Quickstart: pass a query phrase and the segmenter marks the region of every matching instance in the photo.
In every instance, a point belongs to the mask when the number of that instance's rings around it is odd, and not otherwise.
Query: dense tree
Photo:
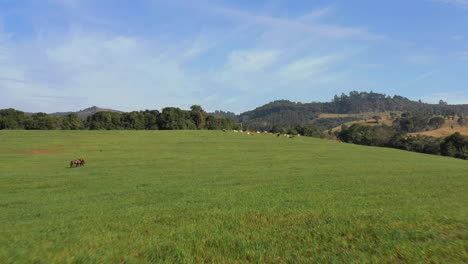
[[[142,130],[146,129],[146,125],[145,116],[143,112],[139,112],[135,111],[134,112],[124,113],[121,120],[124,127],[124,129],[135,130]]]
[[[417,112],[413,112],[409,113],[407,112],[402,114],[401,117],[393,121],[393,126],[396,130],[404,132],[416,132],[425,130],[428,126],[429,120],[430,120],[432,116],[433,115],[427,112],[415,111]]]
[[[441,127],[442,127],[445,122],[445,119],[441,117],[434,117],[429,120],[428,125],[431,129],[437,129]]]
[[[298,125],[296,128],[297,133],[302,135],[305,136],[312,137],[323,138],[325,135],[318,129],[315,126],[311,125],[306,126]]]
[[[315,119],[313,123],[313,125],[319,129],[321,131],[332,129],[341,125],[342,124],[354,121],[361,120],[362,118],[351,116],[346,117],[328,118],[323,118]]]
[[[32,121],[31,117],[25,113],[24,112],[15,110],[10,108],[11,109],[6,109],[0,110],[0,129],[26,129],[27,125]]]
[[[124,127],[122,121],[122,114],[121,114],[113,112],[102,111],[104,112],[99,112],[87,118],[87,127],[92,130],[115,130],[124,129]]]
[[[450,136],[445,138],[440,146],[440,148],[442,155],[459,158],[466,159],[468,158],[468,137],[464,136],[463,136],[459,133],[457,132]]]
[[[26,129],[35,130],[53,130],[60,129],[61,127],[62,119],[56,117],[50,116],[45,113],[41,113],[32,114],[32,120],[26,125]]]
[[[191,118],[190,113],[179,108],[172,107],[168,107],[163,109],[159,119],[160,123],[159,125],[160,129],[169,130],[195,129],[197,129],[196,125]]]
[[[271,132],[274,133],[287,134],[288,132],[289,127],[287,125],[283,124],[276,124],[272,126]]]
[[[79,118],[77,114],[75,113],[71,113],[66,116],[67,117],[62,118],[61,127],[61,129],[66,130],[78,130],[85,129],[85,123],[83,119]]]
[[[160,114],[158,110],[145,110],[143,113],[145,124],[145,129],[148,130],[157,130],[159,129],[158,125],[160,116]]]
[[[192,120],[195,124],[198,129],[205,129],[206,127],[206,121],[207,113],[203,110],[201,106],[197,105],[192,105],[191,108],[190,115]]]

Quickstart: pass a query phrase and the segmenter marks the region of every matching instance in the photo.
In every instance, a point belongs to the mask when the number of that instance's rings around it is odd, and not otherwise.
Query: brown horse
[[[79,158],[81,159],[75,160],[70,161],[70,167],[73,167],[74,164],[76,166],[74,167],[83,166],[85,165],[85,160],[83,158]]]

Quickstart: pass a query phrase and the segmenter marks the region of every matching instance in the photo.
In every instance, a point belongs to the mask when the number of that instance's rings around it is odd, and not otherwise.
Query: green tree
[[[194,129],[198,128],[190,117],[190,112],[182,110],[178,108],[172,107],[168,107],[163,109],[159,120],[160,122],[159,126],[161,129],[170,130]]]
[[[447,156],[459,158],[466,159],[468,158],[468,137],[464,136],[463,136],[459,133],[457,132],[452,135],[448,137],[445,138],[440,146],[440,148],[442,155]]]
[[[159,129],[158,124],[160,116],[160,115],[159,111],[155,110],[146,110],[143,112],[145,123],[145,129],[150,130],[157,130]]]
[[[63,118],[62,119],[61,125],[61,129],[66,130],[80,130],[85,129],[85,123],[83,119],[79,118],[77,113],[70,113],[70,114]]]
[[[141,112],[133,111],[135,112],[131,112],[123,114],[122,119],[122,123],[124,127],[124,129],[135,130],[144,130],[145,128],[145,117],[143,113]]]
[[[32,121],[27,124],[26,129],[35,130],[53,130],[60,129],[61,127],[62,119],[56,117],[50,116],[48,114],[40,112],[32,115]]]
[[[441,127],[442,127],[445,122],[445,119],[441,117],[434,117],[430,119],[428,123],[428,126],[433,129],[437,129]]]
[[[103,112],[98,112],[92,115],[87,118],[87,125],[90,130],[118,130],[123,129],[125,128],[122,122],[122,119],[123,115],[119,113],[106,111],[101,111]]]
[[[191,108],[190,115],[192,120],[195,124],[198,129],[205,129],[206,127],[206,119],[207,113],[203,110],[201,106],[197,105],[192,105]]]
[[[32,120],[32,118],[24,112],[15,110],[16,109],[9,108],[11,109],[6,109],[0,110],[0,129],[25,129]]]

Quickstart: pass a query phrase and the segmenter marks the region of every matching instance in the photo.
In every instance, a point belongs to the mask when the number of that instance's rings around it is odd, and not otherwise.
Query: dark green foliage
[[[87,118],[87,127],[91,130],[115,130],[122,129],[124,128],[122,120],[123,119],[123,115],[118,113],[112,112],[99,112]]]
[[[207,113],[203,110],[201,106],[197,105],[192,105],[191,108],[190,115],[192,120],[195,124],[198,129],[205,129],[206,127],[206,119]]]
[[[441,127],[445,123],[445,119],[442,117],[434,117],[430,119],[428,123],[428,126],[433,129],[437,129]]]
[[[442,155],[459,158],[466,159],[468,158],[468,137],[464,136],[457,132],[452,135],[444,139],[440,147]]]
[[[272,126],[271,132],[274,133],[287,134],[289,129],[289,127],[283,124],[276,124]]]
[[[314,120],[313,125],[322,131],[331,129],[339,126],[342,124],[362,119],[358,117],[354,117],[350,116],[351,117],[326,118],[321,118]]]
[[[217,110],[214,112],[210,114],[213,115],[217,117],[225,118],[230,119],[237,121],[239,121],[239,116],[232,112],[226,111]]]
[[[40,130],[79,130],[83,129],[96,130],[156,130],[160,129],[167,130],[177,130],[188,129],[192,130],[201,129],[208,129],[212,130],[225,129],[239,129],[239,125],[234,120],[207,114],[200,106],[195,105],[188,111],[172,107],[163,108],[162,114],[155,110],[136,111],[125,113],[106,111],[101,111],[87,117],[86,123],[83,119],[78,117],[77,113],[70,113],[64,117],[54,116],[43,113],[39,113],[29,116],[23,112],[12,109],[8,109],[0,110],[0,129],[17,129]]]
[[[401,114],[401,118],[397,118],[393,123],[393,127],[397,130],[403,132],[409,132],[407,133],[422,131],[429,127],[429,121],[431,120],[432,114],[428,112],[423,112],[418,111],[410,113],[408,112]],[[435,120],[435,123],[440,122],[440,121]]]
[[[146,125],[145,116],[144,112],[139,112],[133,111],[135,112],[124,113],[122,116],[122,124],[124,127],[124,129],[135,130],[142,130],[146,129]]]
[[[406,150],[423,153],[429,154],[440,155],[440,145],[442,140],[439,138],[432,137],[423,135],[418,135],[414,136],[408,136],[406,139]]]
[[[318,129],[314,126],[312,125],[304,126],[298,125],[296,128],[297,133],[302,135],[304,136],[320,138],[324,138],[324,134]]]
[[[32,120],[26,125],[26,129],[35,130],[53,130],[60,129],[61,127],[62,119],[56,117],[50,116],[45,113],[38,113],[32,115]]]
[[[74,113],[70,113],[68,116],[62,119],[61,129],[64,130],[80,130],[85,129],[85,124],[84,120],[78,117],[78,114]]]
[[[341,131],[338,135],[339,139],[345,142],[357,144],[361,145],[374,146],[383,146],[393,135],[393,131],[383,128],[384,127],[365,126],[358,124],[353,124],[347,129]]]
[[[191,118],[190,113],[179,108],[172,107],[168,107],[163,109],[159,120],[161,125],[159,125],[160,129],[167,130],[174,130],[193,129],[197,129],[196,125]]]
[[[155,110],[146,110],[143,112],[145,124],[145,129],[148,130],[158,130],[158,126],[160,115],[159,111]]]
[[[239,116],[238,120],[243,123],[248,125],[252,130],[271,130],[275,124],[282,124],[289,128],[299,125],[311,124],[313,119],[317,118],[320,112],[322,112],[320,105],[314,104],[305,104],[292,102],[285,100],[278,100],[280,101],[275,101],[255,109],[244,113]]]
[[[402,132],[398,132],[384,126],[380,127],[360,125],[361,124],[354,124],[348,128],[343,128],[337,135],[338,138],[344,142],[372,146],[390,147],[410,151],[431,154],[448,156],[465,159],[468,157],[468,137],[463,136],[458,133],[443,139],[422,135],[411,136]]]
[[[208,115],[206,118],[206,127],[208,130],[212,130],[229,129],[227,130],[236,129],[240,129],[239,125],[234,121],[235,120],[219,117],[217,117],[212,115]]]
[[[6,109],[0,110],[0,129],[25,129],[27,126],[32,120],[30,116],[25,113],[24,112],[15,110],[10,108],[11,109]]]

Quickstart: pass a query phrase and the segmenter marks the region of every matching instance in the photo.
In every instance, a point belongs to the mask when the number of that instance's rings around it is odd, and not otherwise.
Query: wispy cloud
[[[220,7],[214,7],[216,8],[211,8],[212,12],[222,15],[229,18],[252,24],[265,26],[271,29],[279,28],[286,31],[298,31],[315,36],[337,38],[360,37],[373,40],[379,40],[388,39],[388,36],[376,34],[369,32],[366,28],[350,27],[320,23],[317,20],[332,13],[333,8],[331,7],[315,10],[304,16],[296,18],[288,18],[273,16],[254,14],[244,10],[240,10],[232,8]]]
[[[90,105],[97,105],[125,110],[150,108],[155,109],[170,105],[182,107],[187,107],[194,103],[201,104],[209,110],[226,109],[240,112],[273,98],[305,99],[301,94],[324,87],[343,87],[351,75],[352,70],[343,70],[343,65],[363,53],[363,47],[387,38],[383,35],[373,33],[365,28],[345,26],[320,22],[324,18],[332,15],[337,10],[335,6],[319,8],[295,17],[276,16],[220,6],[211,6],[203,11],[208,15],[231,21],[232,25],[221,32],[207,28],[189,35],[167,34],[160,37],[134,35],[123,32],[104,31],[81,24],[74,24],[64,33],[43,31],[32,40],[22,43],[14,43],[7,37],[0,38],[0,90],[2,94],[0,101],[1,106],[15,106],[28,111],[41,111],[50,112],[80,109]],[[347,39],[355,41],[344,48],[326,44]],[[74,9],[80,5],[79,1],[69,0],[66,4],[67,8]],[[240,39],[249,39],[240,45],[229,44]],[[319,51],[310,48],[311,44],[321,47]],[[292,90],[297,91],[295,96],[290,95]]]

